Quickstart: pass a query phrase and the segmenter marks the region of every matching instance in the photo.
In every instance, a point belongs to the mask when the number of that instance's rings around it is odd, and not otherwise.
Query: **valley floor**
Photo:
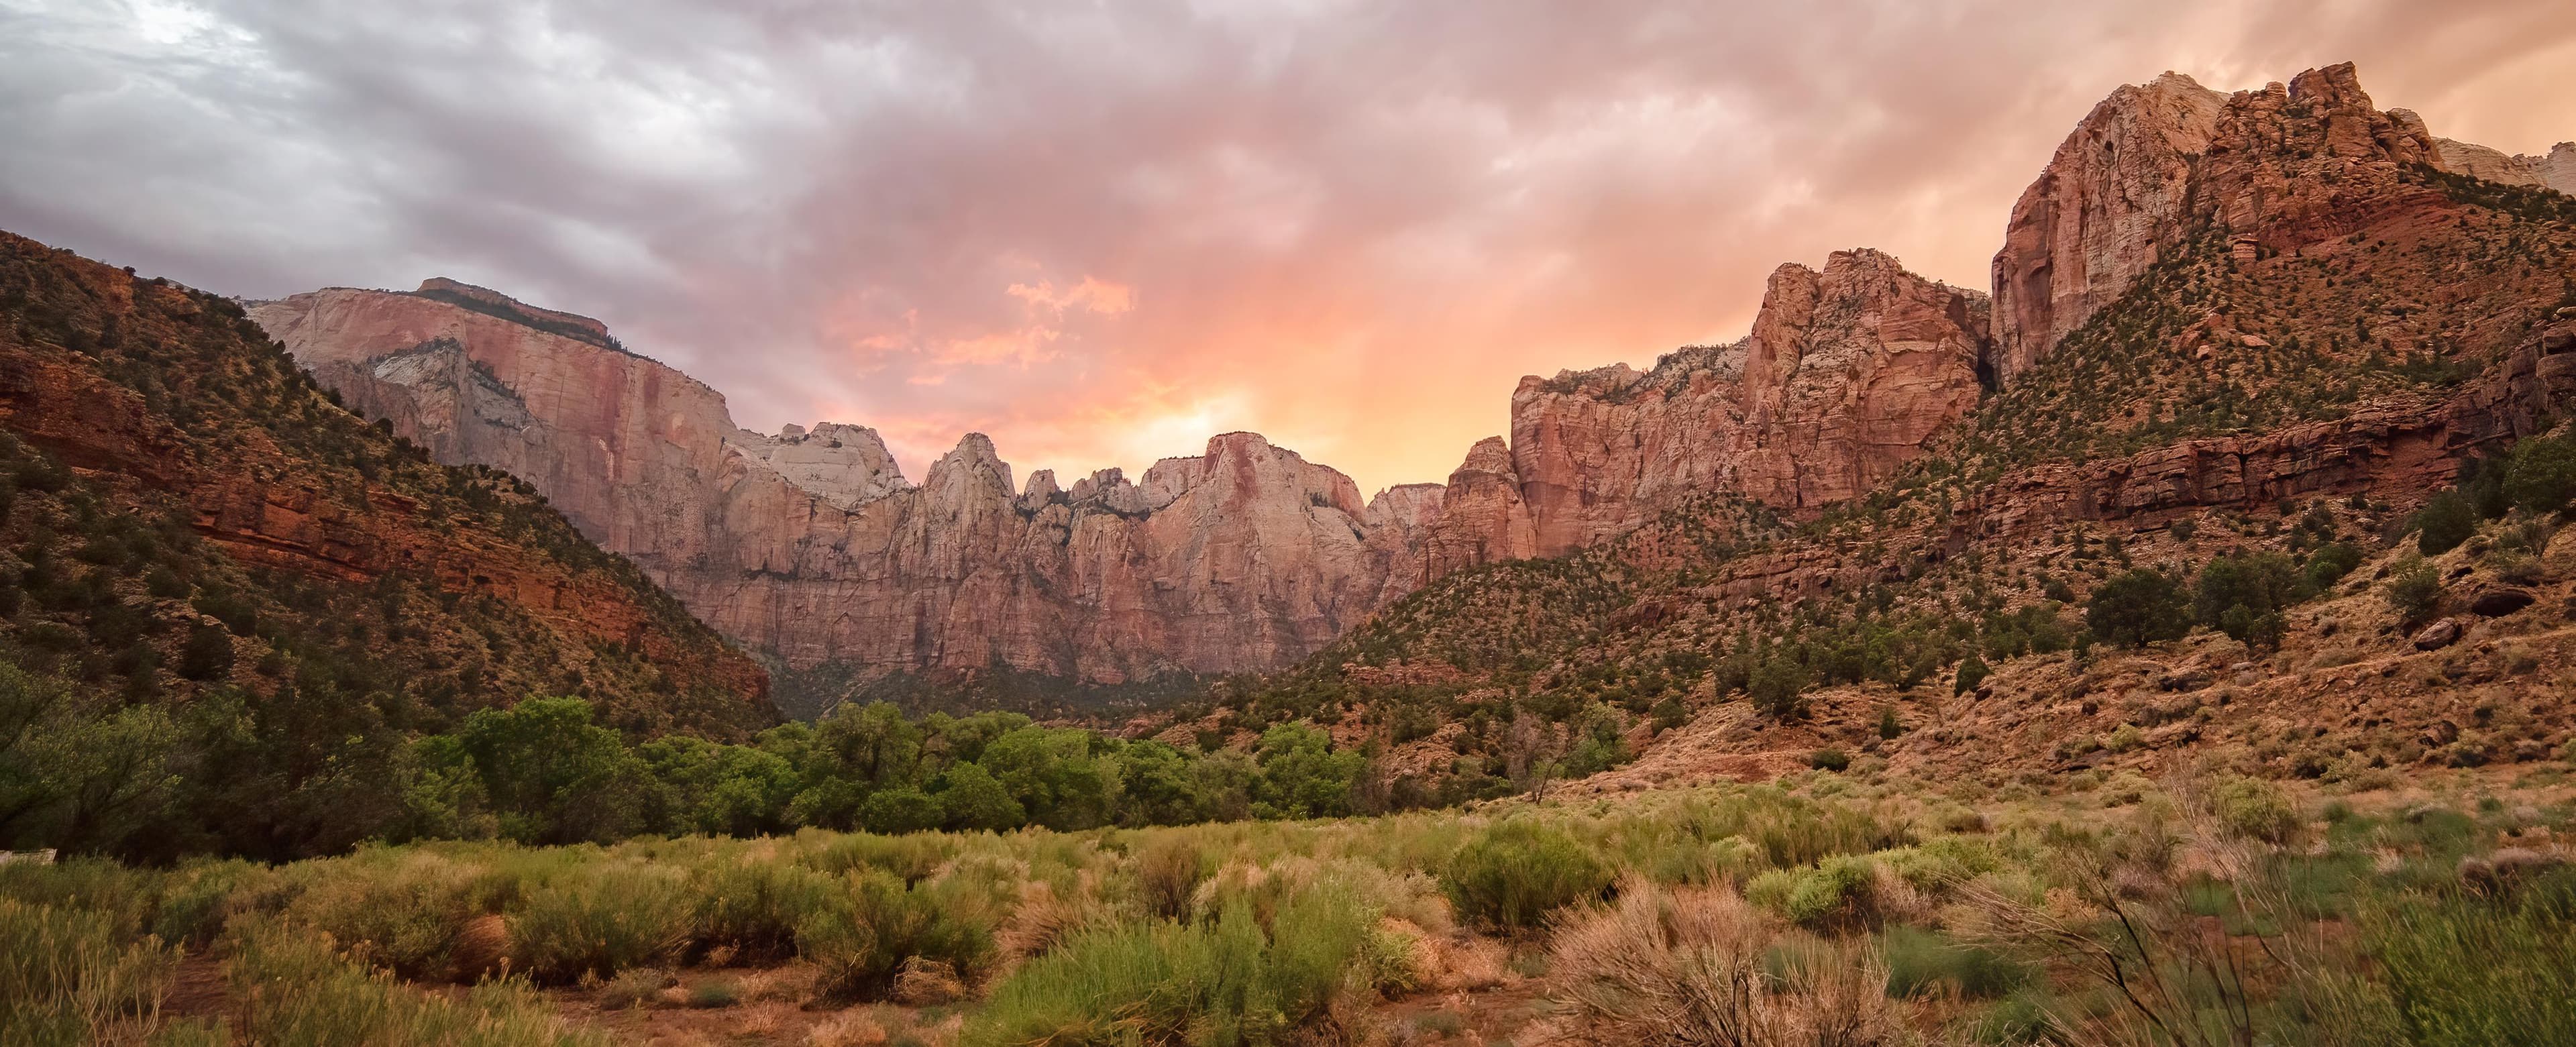
[[[2280,785],[2213,772],[2074,774],[2047,796],[1869,766],[1789,773],[1770,783],[1638,790],[1600,782],[1462,811],[1332,821],[1055,833],[644,839],[599,849],[454,843],[390,847],[276,867],[206,861],[158,871],[84,860],[0,867],[0,1031],[8,1042],[970,1045],[1302,1043],[1406,1044],[1855,1043],[2542,1043],[2576,1040],[2576,876],[2565,842],[2576,826],[2576,778],[2556,761],[2512,767],[2428,768],[2346,786]]]

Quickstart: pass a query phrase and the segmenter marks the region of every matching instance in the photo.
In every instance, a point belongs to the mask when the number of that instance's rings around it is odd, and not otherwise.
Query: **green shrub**
[[[1352,976],[1370,938],[1377,915],[1346,890],[1318,886],[1290,896],[1266,928],[1244,901],[1230,904],[1214,920],[1195,924],[1127,923],[1079,934],[1003,981],[965,1027],[959,1041],[965,1047],[1002,1047],[1041,1043],[1062,1045],[1167,1044],[1267,1044],[1284,1042],[1323,1011],[1343,985],[1374,980]]]
[[[274,921],[262,921],[233,935],[234,954],[227,966],[235,997],[247,1001],[240,1012],[243,1041],[274,1047],[337,1047],[341,1045],[441,1044],[462,1047],[605,1047],[605,1035],[573,1031],[558,1024],[545,1000],[516,980],[486,981],[458,1000],[421,992],[333,956],[328,940]]]
[[[1814,750],[1809,757],[1810,766],[1817,769],[1838,773],[1847,770],[1851,763],[1849,754],[1838,748],[1826,747]]]
[[[2423,555],[2430,556],[2446,552],[2466,541],[2475,531],[2478,520],[2476,509],[2465,495],[2457,489],[2449,489],[2434,495],[2415,515],[2411,522],[2418,532],[2418,549]]]
[[[1946,987],[1967,999],[1991,999],[2015,991],[2034,980],[2031,967],[1986,948],[1960,943],[1941,933],[1902,924],[1889,927],[1882,938],[1883,953],[1889,969],[1888,994],[1902,999]]]
[[[779,959],[793,953],[798,926],[829,904],[838,887],[830,877],[804,866],[755,858],[745,858],[717,864],[700,872],[689,889],[695,905],[690,928],[694,952],[721,946],[734,949],[740,958],[754,960]]]
[[[2563,1043],[2576,1024],[2576,925],[2570,913],[2541,899],[2495,901],[2463,895],[2376,906],[2362,920],[2371,954],[2383,966],[2389,994],[2410,1042],[2435,1047],[2466,1047],[2470,1045]]]
[[[1976,690],[1990,674],[1990,667],[1978,655],[1971,653],[1960,662],[1954,675],[1953,694],[1966,694]]]
[[[1573,902],[1599,896],[1609,885],[1614,873],[1584,843],[1559,830],[1524,820],[1501,823],[1477,834],[1453,855],[1442,878],[1443,887],[1461,916],[1506,929],[1535,928],[1554,910]]]
[[[2310,555],[2304,572],[2307,585],[2311,591],[2322,592],[2329,589],[2358,567],[2364,558],[2361,550],[2356,546],[2343,542],[2333,542],[2319,548]]]
[[[1968,1019],[1965,1032],[1970,1043],[2019,1046],[2057,1042],[2054,1036],[2058,1027],[2045,991],[2035,987],[2015,992]]]
[[[877,869],[890,872],[908,883],[917,882],[929,877],[956,853],[958,841],[954,836],[919,834],[892,836],[868,834],[846,834],[832,837],[826,845],[811,854],[807,861],[813,868],[832,876],[864,869]]]
[[[741,1000],[741,989],[739,983],[728,979],[716,979],[703,982],[691,988],[688,994],[689,1007],[705,1009],[732,1007]]]
[[[207,946],[224,930],[225,924],[246,897],[258,895],[260,886],[276,882],[275,871],[240,860],[201,861],[174,871],[166,879],[149,924],[149,930],[167,942],[195,951]]]
[[[2516,506],[2535,514],[2555,513],[2564,509],[2576,498],[2576,437],[2557,435],[2524,440],[2516,446],[2510,458],[2503,486],[2504,493]]]
[[[375,849],[330,864],[297,866],[288,872],[303,885],[284,911],[291,922],[325,932],[358,963],[386,968],[407,979],[444,977],[450,962],[450,948],[461,925],[481,911],[482,871],[427,851]]]
[[[2437,609],[2446,592],[2435,567],[2419,557],[2410,555],[2395,567],[2385,592],[2386,600],[2409,625],[2419,624],[2431,617]]]
[[[682,870],[676,868],[618,862],[580,870],[532,891],[510,922],[513,956],[530,976],[547,983],[570,983],[587,975],[606,979],[627,968],[655,964],[672,956],[689,938],[693,905]]]
[[[677,983],[669,971],[656,967],[637,967],[622,971],[599,988],[595,1000],[603,1010],[616,1010],[647,1005],[665,988]]]
[[[1943,891],[1980,875],[2000,868],[2002,863],[1993,846],[1982,840],[1960,835],[1936,836],[1916,846],[1880,852],[1875,857],[1913,887],[1926,891]]]
[[[1838,856],[1826,859],[1813,869],[1800,871],[1779,910],[1780,914],[1802,926],[1821,927],[1865,916],[1870,902],[1870,883],[1874,868],[1868,858],[1856,856]]]
[[[1160,918],[1183,919],[1190,915],[1194,893],[1211,871],[1206,857],[1190,839],[1179,834],[1166,834],[1154,838],[1135,854],[1134,865],[1138,888],[1149,912]]]
[[[798,953],[819,967],[816,991],[835,998],[875,999],[884,996],[906,961],[915,957],[944,963],[969,980],[991,963],[995,950],[990,913],[961,890],[928,884],[908,885],[890,873],[872,869],[847,874],[828,904],[807,916],[797,929]]]
[[[2285,791],[2273,783],[2246,777],[2229,777],[2212,785],[2208,798],[2210,811],[2223,829],[2232,835],[2274,843],[2285,843],[2296,835],[2303,823],[2295,804]]]

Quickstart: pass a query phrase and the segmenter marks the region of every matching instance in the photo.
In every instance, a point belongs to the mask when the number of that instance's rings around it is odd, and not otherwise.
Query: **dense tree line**
[[[1272,726],[1249,751],[1207,750],[1036,724],[1015,712],[909,718],[889,703],[844,707],[819,723],[787,723],[740,745],[675,733],[639,743],[593,720],[591,704],[577,698],[535,698],[466,716],[452,731],[405,737],[335,697],[313,700],[291,685],[264,699],[233,688],[212,689],[186,705],[140,704],[0,662],[0,848],[61,847],[150,859],[204,851],[280,859],[339,850],[369,839],[501,838],[532,843],[606,841],[644,833],[761,835],[809,827],[884,832],[1165,825],[1224,819],[1341,816],[1370,805],[1368,756],[1301,722]]]

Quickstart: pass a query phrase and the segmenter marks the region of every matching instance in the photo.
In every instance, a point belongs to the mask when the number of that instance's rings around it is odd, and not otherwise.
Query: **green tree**
[[[844,704],[817,725],[817,742],[835,758],[837,775],[863,786],[866,790],[917,783],[925,732],[892,704],[880,701],[857,709]]]
[[[1991,673],[1990,667],[1978,655],[1971,653],[1959,663],[1954,679],[1953,694],[1965,694],[1975,691]]]
[[[591,705],[579,698],[529,698],[508,709],[486,709],[469,716],[459,732],[462,746],[474,763],[485,791],[497,811],[503,835],[522,842],[549,843],[614,840],[641,830],[650,779],[646,768],[614,731],[591,724]]]
[[[1166,743],[1150,739],[1127,744],[1119,754],[1122,765],[1120,776],[1124,792],[1120,821],[1125,824],[1177,825],[1206,820],[1211,814],[1193,766],[1196,758]]]
[[[173,764],[180,737],[166,711],[154,706],[117,706],[112,698],[84,697],[57,679],[31,674],[0,660],[0,848],[53,847],[92,852],[119,850],[129,836],[151,824],[174,798],[180,783]]]
[[[985,747],[978,762],[1021,804],[1031,821],[1059,831],[1097,827],[1109,823],[1116,781],[1114,764],[1097,758],[1092,748],[1098,736],[1083,730],[1026,726],[1006,733]]]
[[[645,743],[636,750],[659,789],[659,810],[651,821],[666,831],[752,836],[787,828],[787,810],[799,792],[800,780],[786,759],[757,747],[722,744],[691,736],[671,735]]]
[[[2197,622],[2218,629],[2237,641],[2257,647],[2275,647],[2285,627],[2280,611],[2301,599],[2305,577],[2287,557],[2275,552],[2219,556],[2202,569],[2195,585],[2193,609]]]
[[[1006,831],[1027,824],[1026,809],[1002,784],[978,763],[960,763],[949,768],[944,775],[945,787],[937,794],[947,827],[969,831]]]
[[[180,676],[191,681],[213,681],[228,677],[234,664],[234,652],[230,633],[223,626],[201,623],[190,630],[182,648],[178,670]]]
[[[884,834],[901,834],[938,828],[947,817],[941,802],[916,787],[905,785],[877,790],[870,795],[860,809],[860,823],[870,832]]]
[[[2558,513],[2576,499],[2576,438],[2561,435],[2535,438],[2523,441],[2511,454],[2504,482],[2504,492],[2514,505],[2534,514]]]
[[[1253,810],[1257,817],[1294,819],[1344,816],[1350,813],[1353,789],[1366,765],[1365,755],[1352,750],[1333,751],[1328,734],[1304,723],[1283,723],[1266,730],[1257,748],[1260,777],[1255,787]]]
[[[2360,549],[2348,543],[2337,541],[2320,547],[2310,555],[2305,572],[2305,577],[2309,591],[2322,593],[2332,588],[2361,563],[2363,555]]]
[[[2455,488],[2435,494],[2414,516],[2413,522],[2418,532],[2418,549],[2424,556],[2438,555],[2458,546],[2474,533],[2479,516],[2468,498]]]
[[[2385,592],[2388,603],[2399,612],[2408,627],[2420,625],[2432,617],[2446,594],[2446,590],[2434,566],[2417,556],[2410,555],[2395,566]]]
[[[1812,684],[1812,675],[1805,665],[1783,653],[1775,652],[1760,661],[1750,673],[1745,688],[1756,709],[1778,720],[1795,719],[1804,714],[1803,692]]]
[[[426,839],[480,839],[498,835],[499,825],[482,790],[479,774],[459,738],[441,733],[420,738],[408,748],[396,780],[399,784],[404,816],[385,833],[386,840],[397,843]]]
[[[2191,623],[2189,608],[2174,580],[2160,571],[2140,567],[2116,576],[2097,587],[2086,606],[2087,628],[2099,639],[2138,648],[2150,642],[2179,638],[2187,632]]]

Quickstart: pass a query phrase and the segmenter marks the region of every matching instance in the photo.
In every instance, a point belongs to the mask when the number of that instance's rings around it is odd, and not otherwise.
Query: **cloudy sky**
[[[826,419],[877,426],[912,477],[968,429],[989,432],[1014,466],[1074,473],[1197,451],[1210,433],[1250,428],[1375,487],[1444,477],[1475,438],[1501,432],[1519,375],[1651,358],[1673,346],[1741,335],[1772,266],[1868,244],[1950,282],[1981,287],[2009,205],[2077,119],[2114,86],[2177,68],[2221,89],[2249,88],[2328,61],[2354,60],[2379,104],[2417,109],[2438,133],[2528,153],[2576,136],[2576,5],[2560,0],[2098,0],[1821,0],[1797,4],[1684,0],[1202,0],[1198,3],[971,0],[418,0],[0,0],[0,227],[220,292],[267,298],[330,284],[405,288],[442,274],[603,319],[629,344],[725,390],[737,420],[756,429]]]

